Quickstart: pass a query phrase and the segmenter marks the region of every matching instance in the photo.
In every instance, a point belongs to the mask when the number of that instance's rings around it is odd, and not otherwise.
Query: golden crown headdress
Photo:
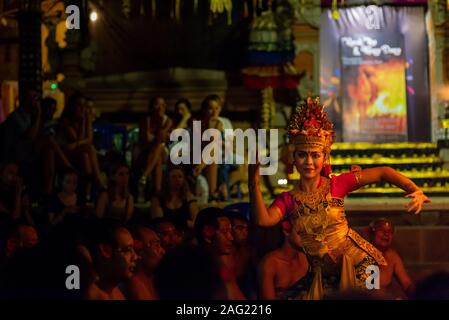
[[[320,102],[319,96],[315,100],[310,97],[308,97],[306,101],[302,102],[291,115],[287,128],[290,146],[291,151],[313,147],[323,148],[324,152],[329,155],[334,136],[333,125],[331,121],[328,118],[327,114],[324,110],[324,106]]]

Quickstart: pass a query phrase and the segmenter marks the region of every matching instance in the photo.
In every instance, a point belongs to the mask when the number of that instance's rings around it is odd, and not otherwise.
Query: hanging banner
[[[382,0],[382,4],[385,5],[404,5],[402,6],[409,5],[427,5],[428,0]],[[357,0],[338,0],[338,5],[341,6],[346,5],[344,6],[366,5],[367,3],[371,4],[375,4],[376,2],[377,1]],[[331,7],[332,5],[332,1],[334,0],[321,0],[321,5],[324,7]]]
[[[371,5],[339,9],[339,19],[333,19],[331,9],[324,9],[321,18],[320,40],[321,64],[321,96],[335,125],[337,140],[348,142],[379,142],[428,141],[430,137],[430,114],[427,61],[427,39],[425,30],[424,7],[405,7],[377,6]]]
[[[376,33],[356,34],[340,38],[341,52],[342,80],[343,132],[343,141],[407,141],[406,115],[406,80],[405,67],[406,63],[403,54],[402,36],[398,34],[390,35],[386,40],[381,32]]]

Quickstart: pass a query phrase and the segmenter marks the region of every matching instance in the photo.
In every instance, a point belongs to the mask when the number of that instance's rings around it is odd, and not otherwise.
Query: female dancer
[[[313,273],[313,278],[306,299],[321,299],[324,295],[335,291],[353,288],[366,288],[366,281],[368,276],[366,268],[371,265],[387,265],[386,260],[378,250],[348,226],[344,208],[344,197],[349,193],[365,185],[383,181],[396,185],[407,193],[406,197],[412,199],[407,206],[409,212],[419,213],[422,209],[423,204],[431,201],[412,181],[390,167],[379,167],[362,170],[354,166],[352,172],[335,175],[330,175],[330,151],[334,135],[333,126],[318,99],[314,100],[309,97],[306,103],[301,104],[291,116],[288,126],[290,156],[300,174],[300,180],[293,190],[283,193],[277,197],[270,207],[266,208],[259,186],[259,164],[249,166],[249,186],[253,217],[260,226],[272,226],[278,223],[284,216],[288,216],[293,226],[300,236]]]

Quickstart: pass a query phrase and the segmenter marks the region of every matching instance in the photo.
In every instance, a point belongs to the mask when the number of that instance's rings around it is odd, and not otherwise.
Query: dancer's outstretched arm
[[[365,169],[360,172],[360,174],[358,186],[361,187],[365,185],[379,182],[384,181],[394,185],[402,189],[407,193],[406,198],[411,198],[411,201],[406,205],[408,213],[413,211],[416,214],[420,213],[422,209],[424,203],[429,203],[430,200],[423,192],[413,181],[392,168],[387,166],[383,166],[385,167],[380,167]]]
[[[255,164],[249,164],[248,169],[248,186],[250,198],[252,215],[254,221],[257,225],[262,226],[272,226],[277,224],[282,218],[282,213],[280,209],[276,206],[271,206],[268,208],[266,208],[260,188],[260,181],[259,179],[260,175],[259,171],[260,163]]]

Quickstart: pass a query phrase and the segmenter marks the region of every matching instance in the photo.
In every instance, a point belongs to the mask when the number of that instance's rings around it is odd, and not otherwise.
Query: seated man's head
[[[164,218],[157,218],[152,221],[152,229],[155,230],[160,239],[162,248],[166,251],[170,250],[179,246],[182,244],[182,236],[175,226],[173,222],[168,219]]]
[[[143,268],[146,273],[152,274],[156,268],[166,251],[161,247],[161,242],[158,236],[154,231],[149,228],[142,226],[135,226],[133,229],[134,244],[136,252],[140,257],[142,259],[138,262]]]
[[[216,253],[220,255],[226,255],[232,253],[233,245],[232,224],[222,208],[210,207],[201,210],[196,217],[194,228],[195,236],[199,244],[211,246]]]
[[[26,112],[30,112],[31,113],[35,112],[36,108],[38,108],[40,104],[40,95],[37,89],[31,86],[27,86],[24,90],[24,94],[20,94],[24,99],[24,103],[23,107]]]
[[[222,255],[228,255],[232,253],[233,249],[233,241],[234,239],[232,233],[232,228],[231,223],[228,217],[223,213],[216,216],[215,232],[213,244],[217,254]]]
[[[195,237],[199,245],[212,244],[215,234],[216,216],[223,213],[222,209],[214,207],[209,207],[203,209],[199,211],[195,220],[194,229]]]
[[[416,291],[414,299],[419,300],[449,300],[449,273],[445,271],[436,271],[428,276],[424,279],[419,282],[416,288]]]
[[[5,184],[9,186],[15,186],[20,178],[19,175],[19,166],[17,163],[13,162],[9,162],[4,165],[0,167],[0,181]]]
[[[284,219],[281,224],[282,226],[282,230],[284,237],[284,242],[287,242],[289,246],[290,246],[294,249],[298,250],[302,250],[303,245],[300,236],[298,232],[292,224],[288,219]]]
[[[235,244],[242,244],[247,243],[249,234],[248,229],[248,221],[243,215],[236,211],[232,211],[227,214],[229,219],[232,225],[232,232]]]
[[[91,239],[89,249],[93,259],[94,267],[100,278],[108,282],[116,284],[132,277],[138,257],[134,250],[134,241],[130,233],[127,229],[112,221],[102,221],[97,227],[94,234]]]
[[[393,223],[389,220],[384,218],[382,218],[370,223],[368,231],[369,231],[370,239],[374,246],[381,250],[386,250],[391,246],[393,239],[394,227]]]
[[[10,235],[6,242],[6,256],[12,256],[16,252],[20,250],[34,247],[39,243],[39,238],[37,233],[34,227],[29,225],[23,224],[19,224],[12,227]]]
[[[57,110],[57,101],[53,98],[49,97],[45,97],[47,98],[42,99],[41,105],[42,111],[42,115],[43,121],[48,121],[52,120]]]
[[[186,300],[204,300],[225,299],[224,285],[220,275],[220,269],[217,257],[204,247],[198,246],[181,246],[167,253],[161,261],[155,272],[155,286],[161,300]]]
[[[62,173],[61,178],[61,183],[60,181],[61,186],[61,190],[66,192],[69,193],[76,192],[78,184],[78,174],[76,170],[71,168],[68,168]]]

